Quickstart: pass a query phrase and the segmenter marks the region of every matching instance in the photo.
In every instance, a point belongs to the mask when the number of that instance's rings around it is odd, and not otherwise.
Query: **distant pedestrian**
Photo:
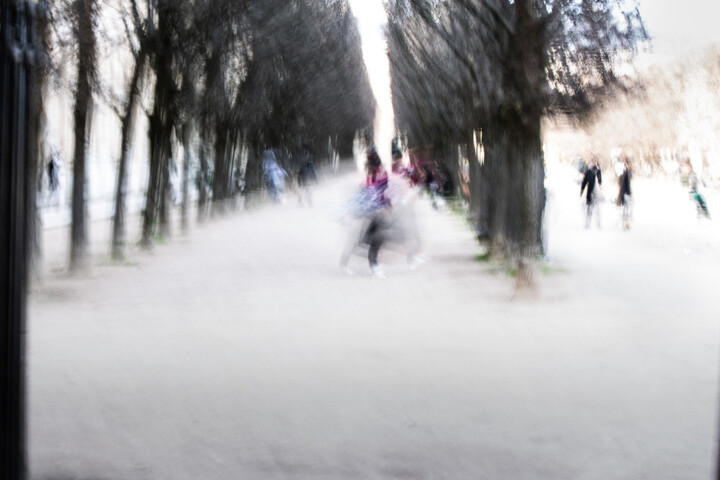
[[[615,203],[622,208],[622,221],[623,229],[630,229],[632,195],[631,186],[631,179],[632,175],[630,160],[626,159],[622,164],[623,168],[618,180],[619,184],[619,192]]]
[[[602,175],[601,170],[597,161],[594,159],[592,165],[588,167],[585,171],[581,186],[580,196],[582,197],[584,190],[586,193],[586,228],[590,227],[592,217],[597,201],[597,196],[596,185],[602,185]],[[598,226],[600,226],[600,221],[599,212],[595,212]]]
[[[318,178],[312,155],[310,151],[310,146],[303,146],[302,163],[298,173],[298,193],[300,204],[307,204],[308,206],[312,206],[312,193],[311,188],[318,183]]]
[[[709,219],[710,217],[709,209],[704,195],[702,191],[703,182],[698,178],[697,174],[693,171],[690,176],[690,194],[696,205],[698,217],[702,217],[703,216]]]
[[[413,184],[411,169],[404,165],[402,152],[397,146],[396,142],[392,143],[392,155],[393,159],[390,183],[387,193],[392,205],[392,226],[388,229],[387,240],[391,243],[404,247],[407,257],[408,264],[413,268],[418,266],[425,262],[424,258],[419,255],[421,240],[415,208],[415,203],[421,188]]]
[[[47,185],[48,185],[47,196],[47,204],[52,205],[59,206],[60,202],[60,197],[57,193],[59,186],[59,181],[60,161],[59,156],[55,149],[51,148],[50,157],[46,165]]]
[[[274,151],[267,145],[262,154],[262,166],[266,184],[271,197],[274,202],[277,203],[282,201],[285,188],[285,181],[287,177],[287,174],[278,163]]]
[[[58,171],[59,167],[56,158],[56,152],[52,149],[50,156],[47,166],[48,187],[51,195],[55,192],[59,184],[58,175]]]
[[[233,174],[233,195],[244,195],[245,191],[245,181],[243,177],[243,172],[239,165],[235,167]]]
[[[394,139],[391,146],[392,165],[391,170],[393,174],[399,174],[403,175],[407,173],[405,165],[403,163],[403,156],[402,152],[399,147],[399,143],[398,139]]]
[[[391,225],[387,232],[386,239],[388,243],[392,244],[407,256],[408,265],[413,269],[426,262],[420,254],[421,240],[417,216],[415,209],[417,199],[420,194],[422,187],[413,185],[409,169],[397,167],[397,161],[393,161],[393,173],[390,177],[390,183],[387,194],[392,206]]]

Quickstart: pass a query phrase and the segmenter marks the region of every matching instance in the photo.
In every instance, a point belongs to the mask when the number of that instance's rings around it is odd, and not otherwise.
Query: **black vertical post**
[[[0,477],[10,479],[25,479],[27,474],[26,443],[24,347],[28,236],[29,223],[27,217],[31,189],[27,166],[29,105],[28,98],[32,53],[32,16],[34,3],[27,0],[0,0],[0,264]]]

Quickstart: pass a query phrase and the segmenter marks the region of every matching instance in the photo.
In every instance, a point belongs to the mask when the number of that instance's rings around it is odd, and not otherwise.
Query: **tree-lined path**
[[[498,266],[475,259],[482,251],[459,215],[432,210],[425,199],[417,204],[428,263],[412,271],[399,253],[385,252],[386,281],[366,276],[364,259],[352,259],[358,275],[344,276],[337,267],[344,228],[334,220],[337,205],[350,194],[355,179],[349,175],[327,180],[315,193],[314,208],[301,208],[291,196],[284,205],[263,206],[213,221],[148,253],[136,251],[124,265],[112,264],[95,255],[89,273],[70,277],[59,268],[64,258],[61,229],[45,231],[46,255],[30,297],[28,342],[30,467],[34,479],[469,479],[663,479],[711,477],[716,436],[719,335],[717,306],[718,230],[714,223],[696,220],[685,191],[676,186],[637,181],[635,221],[630,233],[620,230],[614,206],[603,205],[603,228],[585,230],[578,190],[570,172],[549,170],[549,267],[540,276],[539,298],[513,301],[513,280]],[[611,198],[616,187],[607,178],[606,197]]]

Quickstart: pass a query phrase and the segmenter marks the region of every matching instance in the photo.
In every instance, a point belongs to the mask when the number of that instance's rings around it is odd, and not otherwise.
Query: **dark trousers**
[[[378,255],[381,247],[384,241],[384,231],[386,228],[385,222],[379,215],[372,219],[366,233],[366,238],[369,244],[368,256],[369,264],[372,267],[378,265]]]

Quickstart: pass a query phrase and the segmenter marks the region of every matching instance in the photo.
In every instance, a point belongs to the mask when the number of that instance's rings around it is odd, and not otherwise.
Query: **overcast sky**
[[[687,51],[712,42],[720,42],[720,0],[639,0],[641,12],[649,32],[654,39],[655,47],[659,54],[681,54]],[[372,28],[384,21],[381,2],[376,0],[351,0],[354,12],[358,17],[362,17],[361,23],[364,28]]]
[[[688,51],[713,42],[720,42],[720,0],[640,0],[641,4],[640,9],[649,34],[654,38],[654,46],[657,53],[662,54],[682,54]]]
[[[387,45],[383,28],[387,21],[385,11],[381,0],[350,0],[351,7],[358,20],[358,24],[362,39],[362,50],[370,82],[376,101],[376,115],[374,129],[374,141],[382,161],[390,168],[391,150],[391,140],[395,136],[394,117],[390,84],[389,61],[387,54]]]

